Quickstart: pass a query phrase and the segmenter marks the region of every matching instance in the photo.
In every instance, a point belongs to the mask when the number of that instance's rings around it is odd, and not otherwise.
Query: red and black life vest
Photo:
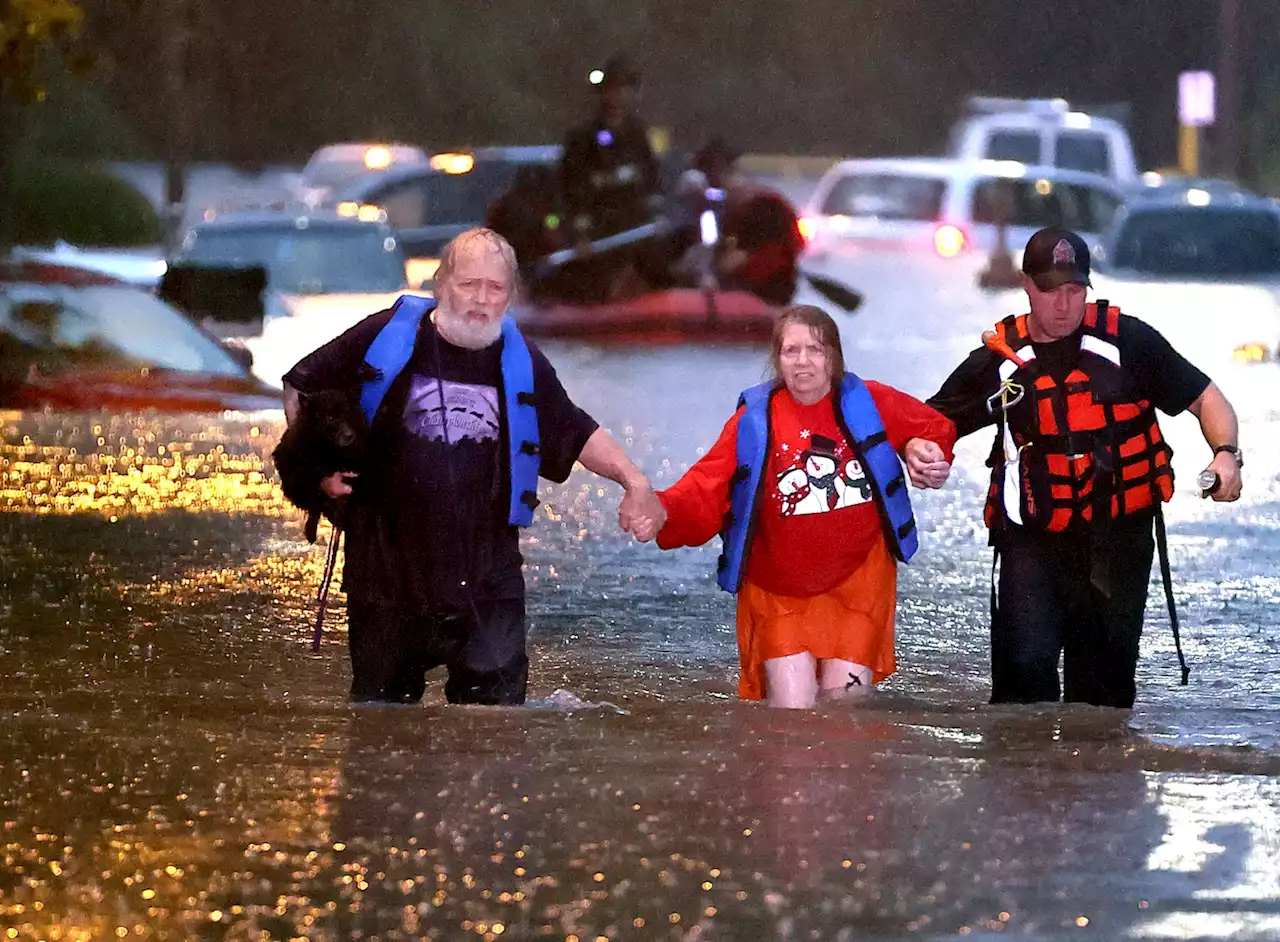
[[[1158,501],[1170,501],[1173,491],[1172,451],[1162,437],[1152,404],[1137,394],[1133,377],[1122,363],[1118,343],[1120,310],[1101,300],[1086,307],[1077,360],[1061,383],[1037,365],[1026,314],[1004,319],[986,337],[987,345],[1005,357],[1000,366],[1002,393],[988,402],[1000,430],[988,463],[993,472],[984,517],[992,529],[1011,524],[1055,533],[1087,524],[1103,516],[1120,517],[1151,508]]]

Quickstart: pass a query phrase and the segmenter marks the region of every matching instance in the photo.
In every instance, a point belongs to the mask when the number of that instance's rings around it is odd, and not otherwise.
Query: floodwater
[[[925,549],[900,575],[899,670],[867,704],[784,713],[737,701],[732,601],[712,585],[716,547],[665,553],[633,543],[616,528],[617,487],[578,470],[564,486],[545,486],[543,510],[526,539],[534,708],[445,707],[437,682],[423,706],[356,708],[347,703],[343,596],[335,594],[321,651],[309,647],[324,548],[307,546],[265,459],[282,429],[280,414],[209,417],[0,414],[0,938],[21,939],[902,939],[1269,939],[1280,937],[1280,692],[1276,605],[1280,592],[1279,366],[1225,366],[1216,377],[1242,411],[1247,496],[1233,507],[1200,501],[1192,488],[1207,453],[1192,417],[1164,420],[1181,483],[1167,516],[1191,685],[1181,688],[1159,584],[1153,583],[1136,710],[987,706],[985,625],[990,559],[980,521],[988,432],[963,444],[949,488],[915,496]],[[579,348],[545,345],[573,396],[620,438],[661,487],[712,443],[741,388],[763,375],[761,350]],[[846,273],[869,297],[864,311],[841,321],[850,367],[920,395],[928,395],[991,321],[1018,308],[1014,296],[980,297],[963,284],[872,265]]]

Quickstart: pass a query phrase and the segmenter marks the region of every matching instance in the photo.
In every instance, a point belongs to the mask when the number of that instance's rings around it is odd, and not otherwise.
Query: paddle
[[[863,296],[855,290],[827,276],[802,271],[801,274],[815,290],[827,300],[844,310],[846,314],[853,314],[863,303]]]

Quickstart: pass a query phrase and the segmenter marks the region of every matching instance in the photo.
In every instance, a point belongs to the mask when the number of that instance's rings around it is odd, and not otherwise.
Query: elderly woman
[[[941,487],[949,473],[956,430],[950,420],[911,396],[845,371],[837,324],[819,308],[804,305],[787,308],[778,318],[770,350],[775,379],[747,390],[714,446],[673,487],[658,493],[667,517],[642,522],[636,534],[643,538],[655,530],[662,549],[701,544],[721,533],[725,547],[719,563],[719,586],[738,595],[737,629],[741,666],[739,696],[781,707],[811,708],[819,698],[859,697],[895,670],[894,633],[897,560],[909,561],[918,539],[899,455],[916,487]]]

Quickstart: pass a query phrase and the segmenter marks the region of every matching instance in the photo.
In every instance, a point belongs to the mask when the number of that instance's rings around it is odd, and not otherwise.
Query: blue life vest
[[[918,537],[902,464],[889,441],[873,397],[859,377],[847,372],[838,386],[839,395],[833,401],[837,423],[850,444],[867,477],[890,550],[900,561],[908,562],[918,547]],[[769,403],[778,386],[769,381],[747,389],[740,397],[739,406],[746,405],[737,427],[737,452],[738,466],[731,481],[731,506],[722,532],[723,550],[719,560],[718,585],[727,592],[737,593],[745,574],[745,564],[756,517],[769,442]]]
[[[528,346],[511,317],[502,320],[501,370],[509,455],[510,483],[509,523],[516,526],[530,526],[538,501],[536,492],[540,468],[540,435],[534,397],[533,363]],[[433,300],[404,294],[394,303],[392,317],[373,340],[365,355],[365,362],[377,371],[377,376],[363,383],[360,399],[361,408],[370,425],[392,384],[412,356],[422,318],[436,306]]]

